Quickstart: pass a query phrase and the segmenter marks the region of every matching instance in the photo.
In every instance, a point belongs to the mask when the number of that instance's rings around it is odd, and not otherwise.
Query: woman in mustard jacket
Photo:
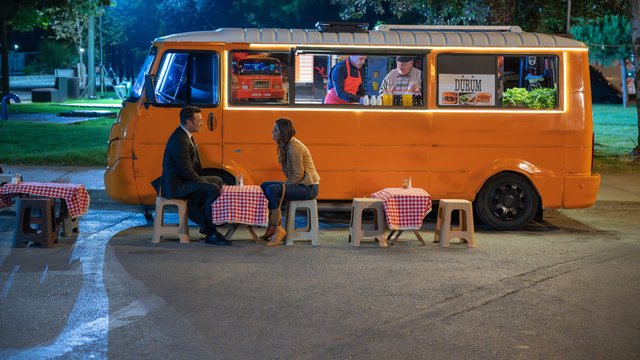
[[[270,240],[266,246],[273,246],[280,245],[286,235],[286,231],[282,227],[281,205],[283,200],[309,200],[317,198],[320,177],[316,170],[310,153],[307,147],[295,137],[296,131],[292,121],[287,118],[278,118],[275,123],[272,132],[272,138],[277,144],[278,161],[286,177],[286,182],[267,181],[260,185],[268,200],[269,218],[267,231],[261,238]]]

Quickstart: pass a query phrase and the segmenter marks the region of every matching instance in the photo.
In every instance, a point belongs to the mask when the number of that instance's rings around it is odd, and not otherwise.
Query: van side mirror
[[[146,98],[144,105],[146,109],[148,108],[149,104],[154,104],[156,103],[155,92],[152,78],[150,74],[146,74],[145,77],[144,85],[145,93],[145,100]]]

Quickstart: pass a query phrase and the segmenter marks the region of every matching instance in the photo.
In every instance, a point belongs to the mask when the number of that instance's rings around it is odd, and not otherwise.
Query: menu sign
[[[295,78],[297,83],[313,83],[313,67],[314,55],[296,55],[296,66],[295,68],[296,72],[296,76]]]
[[[439,105],[453,105],[476,106],[495,106],[495,87],[496,79],[494,74],[439,74],[438,95],[438,101]]]

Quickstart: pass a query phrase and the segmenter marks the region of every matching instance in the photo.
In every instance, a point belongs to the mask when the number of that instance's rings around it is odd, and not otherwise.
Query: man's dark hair
[[[201,113],[201,109],[197,107],[193,106],[185,106],[180,112],[180,124],[182,125],[186,125],[187,121],[193,118],[196,113]]]

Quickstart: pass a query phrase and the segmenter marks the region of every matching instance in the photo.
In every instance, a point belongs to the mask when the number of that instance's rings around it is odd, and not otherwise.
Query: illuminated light
[[[489,50],[507,53],[522,53],[523,51],[535,53],[552,52],[556,52],[560,49],[574,51],[588,51],[588,48],[576,47],[462,47],[440,46],[399,46],[377,45],[355,45],[351,44],[347,45],[337,44],[277,44],[261,43],[257,44],[253,43],[248,46],[251,48],[262,49],[267,48],[276,50],[279,49],[289,49],[298,47],[302,47],[302,50],[310,50],[314,48],[345,48],[346,50],[353,49],[363,49],[370,50],[375,48],[397,50],[428,50],[449,51],[472,52],[486,52]]]
[[[373,46],[382,49],[413,50],[434,50],[440,52],[450,51],[455,52],[488,53],[492,50],[503,53],[514,53],[518,54],[523,52],[536,53],[557,53],[561,48],[563,59],[563,83],[558,85],[563,87],[563,99],[559,99],[558,109],[551,110],[517,109],[507,110],[503,108],[487,109],[444,109],[440,108],[434,109],[422,109],[410,110],[405,108],[399,109],[382,109],[378,107],[365,109],[312,107],[313,108],[299,107],[288,107],[286,111],[319,111],[342,112],[366,112],[370,111],[392,113],[399,111],[414,113],[470,113],[468,112],[495,114],[563,114],[569,111],[568,101],[569,97],[568,78],[571,67],[568,61],[568,51],[588,52],[588,48],[574,47],[476,47],[400,46],[372,45],[344,45],[306,44],[302,45],[290,44],[274,44],[263,43],[259,44],[249,44],[249,48],[260,49],[270,49],[274,50],[285,49],[289,50],[298,46],[321,48],[371,49]],[[225,110],[260,111],[282,111],[282,107],[242,106],[230,105],[228,97],[225,97],[224,106]],[[224,88],[228,89],[228,81],[225,75],[224,80]],[[229,50],[225,50],[225,65]],[[431,67],[433,77],[435,68]]]
[[[568,53],[565,51],[563,54],[563,80],[563,84],[560,85],[563,87],[564,98],[562,101],[564,108],[565,112],[569,113],[569,97],[568,74],[570,70],[570,65],[568,59]]]
[[[226,89],[230,89],[228,80],[229,76],[226,72],[227,67],[224,65],[227,64],[228,55],[229,51],[225,50],[223,53],[223,59],[221,68],[223,69],[222,74],[223,88],[226,92],[227,90],[227,95],[228,95],[228,90]],[[229,96],[225,96],[223,96],[224,100],[222,105],[225,110],[228,106]]]
[[[396,109],[384,109],[379,107],[369,108],[363,106],[363,108],[327,108],[318,106],[313,108],[299,107],[294,107],[286,108],[286,111],[295,111],[348,112],[362,113],[366,112],[387,113],[393,113],[398,114],[399,112],[406,113],[468,113],[509,114],[561,114],[565,112],[561,110],[505,110],[498,108],[494,110],[466,109],[414,109],[416,110],[399,107]],[[234,110],[243,111],[267,111],[282,112],[284,109],[280,106],[274,107],[252,106],[230,106],[226,103],[225,110],[234,111]]]
[[[520,169],[529,173],[540,173],[542,172],[539,168],[529,162],[523,161],[517,165]]]

